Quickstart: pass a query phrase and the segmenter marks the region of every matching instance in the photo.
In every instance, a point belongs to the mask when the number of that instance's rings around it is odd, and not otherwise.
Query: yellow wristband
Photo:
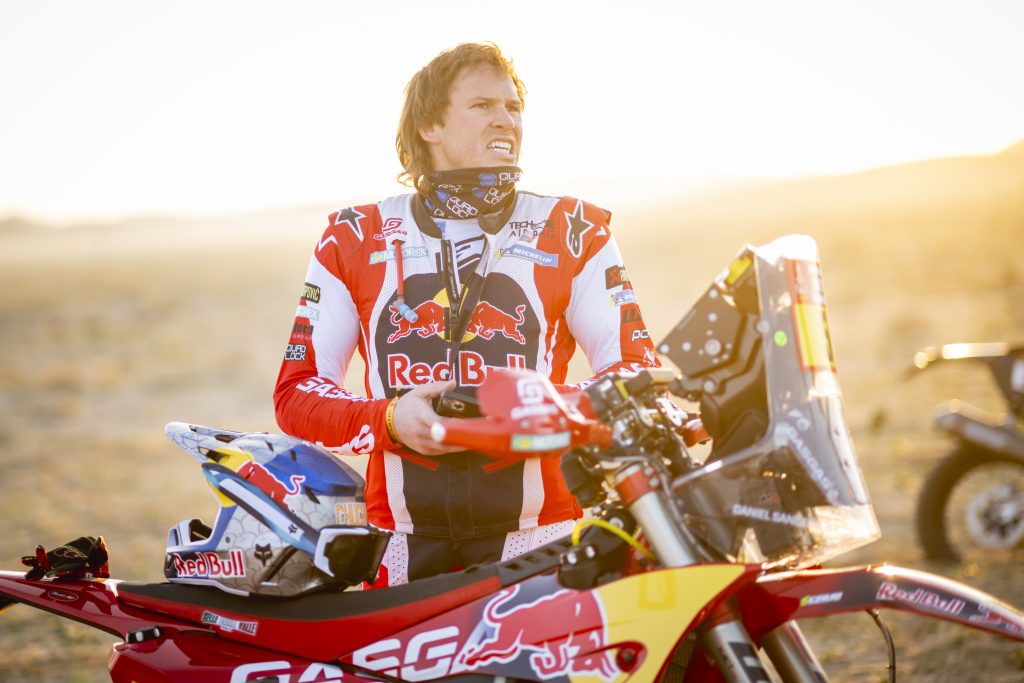
[[[396,395],[389,403],[386,409],[385,417],[388,434],[393,441],[397,444],[401,443],[395,430],[393,419],[394,412],[399,399]]]

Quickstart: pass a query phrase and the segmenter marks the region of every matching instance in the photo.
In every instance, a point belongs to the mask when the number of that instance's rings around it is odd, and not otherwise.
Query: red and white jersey
[[[479,385],[491,368],[520,367],[535,369],[557,384],[565,382],[568,363],[578,343],[597,374],[659,365],[604,210],[580,200],[518,193],[509,217],[499,225],[431,218],[413,193],[333,213],[310,262],[274,395],[277,421],[283,431],[347,454],[370,454],[366,494],[369,521],[378,527],[414,534],[465,538],[530,528],[581,516],[581,509],[563,482],[557,458],[533,458],[505,468],[484,470],[491,459],[471,451],[430,458],[410,454],[389,438],[385,423],[385,408],[398,389],[450,378],[451,362],[458,363],[462,385]],[[485,278],[470,318],[456,359],[450,359],[451,345],[444,340],[448,301],[441,265],[442,242],[450,238],[462,277],[474,270]],[[366,364],[364,398],[340,386],[356,347]],[[405,302],[419,314],[416,323],[401,317],[395,308],[398,280],[394,241],[401,241]]]

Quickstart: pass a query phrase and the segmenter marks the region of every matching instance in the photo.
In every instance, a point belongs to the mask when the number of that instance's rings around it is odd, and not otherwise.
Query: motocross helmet
[[[199,519],[185,520],[169,529],[163,573],[172,582],[214,586],[232,594],[291,597],[329,588],[341,589],[374,578],[390,535],[367,525],[363,478],[325,449],[293,437],[262,433],[248,434],[172,422],[164,428],[169,438],[202,463],[201,468],[220,505],[212,527]]]

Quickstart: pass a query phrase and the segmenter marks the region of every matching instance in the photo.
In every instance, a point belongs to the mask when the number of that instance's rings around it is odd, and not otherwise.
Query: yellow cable
[[[571,538],[573,545],[579,545],[583,527],[591,525],[595,525],[600,527],[619,537],[651,560],[655,559],[653,553],[642,545],[626,532],[604,520],[593,518],[587,518],[579,520],[573,530]]]

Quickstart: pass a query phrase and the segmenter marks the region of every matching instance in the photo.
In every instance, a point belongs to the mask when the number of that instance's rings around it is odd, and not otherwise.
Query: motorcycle
[[[919,538],[927,558],[940,561],[957,561],[985,554],[1010,554],[1024,550],[1024,399],[1024,346],[1001,343],[973,343],[929,347],[915,354],[915,365],[918,370],[934,367],[938,362],[971,361],[986,365],[1007,405],[1006,415],[999,416],[959,401],[952,401],[935,417],[935,425],[955,438],[957,446],[935,466],[926,479],[918,500],[916,523]]]
[[[339,590],[373,575],[383,541],[361,518],[362,479],[321,447],[278,435],[247,434],[178,423],[167,426],[170,437],[198,460],[222,507],[212,528],[195,519],[171,528],[164,583],[136,583],[106,578],[102,543],[85,544],[77,570],[56,571],[62,555],[37,551],[32,576],[0,571],[0,602],[26,604],[101,628],[120,637],[108,660],[112,681],[185,681],[235,683],[311,681],[615,681],[770,681],[770,667],[784,682],[826,682],[827,676],[796,622],[867,609],[876,618],[888,645],[890,681],[895,677],[895,649],[877,609],[903,610],[1024,641],[1024,613],[990,595],[936,575],[889,565],[822,569],[821,563],[878,539],[880,532],[845,424],[815,243],[809,237],[789,236],[762,247],[746,247],[656,348],[682,371],[638,368],[636,373],[603,375],[579,390],[560,394],[543,375],[516,369],[491,371],[475,394],[481,418],[443,418],[433,428],[434,439],[488,453],[494,468],[529,458],[560,458],[567,485],[589,512],[570,536],[504,561],[381,589]],[[208,545],[216,538],[238,540],[248,533],[254,541],[246,551]],[[672,396],[700,405],[700,417],[683,409]],[[334,519],[317,518],[324,505]],[[281,558],[302,558],[294,567]]]

